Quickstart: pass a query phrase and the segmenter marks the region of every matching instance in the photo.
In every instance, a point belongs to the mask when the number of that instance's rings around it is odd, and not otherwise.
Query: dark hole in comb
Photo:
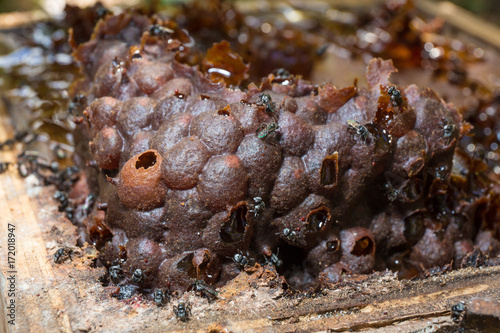
[[[336,239],[337,240],[333,240],[327,241],[326,246],[326,248],[327,252],[331,253],[335,253],[339,250],[340,246],[340,241]]]
[[[336,185],[337,181],[338,173],[338,154],[333,155],[329,156],[324,159],[320,171],[320,186],[327,186]]]
[[[140,169],[141,167],[145,169],[147,169],[155,165],[157,161],[157,157],[155,153],[153,152],[146,152],[139,156],[139,157],[136,162],[136,166],[135,164],[136,169]]]
[[[313,210],[308,214],[307,219],[307,229],[309,230],[316,231],[314,232],[319,231],[323,229],[326,225],[330,217],[329,214],[329,209],[326,207],[320,207],[319,209]]]
[[[356,241],[356,242],[351,252],[351,254],[355,255],[356,256],[362,256],[370,254],[373,250],[374,244],[373,245],[373,241],[369,236],[365,236]]]
[[[211,258],[209,254],[206,251],[203,256],[203,260],[198,267],[198,276],[203,276],[205,273],[207,269]]]
[[[192,278],[197,278],[196,269],[193,263],[194,254],[192,253],[191,253],[187,255],[177,263],[177,268],[181,271],[186,272],[189,277]]]
[[[404,218],[404,235],[408,242],[413,245],[413,244],[417,243],[424,234],[425,230],[424,216],[420,213],[416,213],[411,215]]]
[[[406,186],[404,187],[402,192],[407,201],[411,202],[415,201],[421,197],[421,194],[423,190],[423,182],[421,179],[417,178],[413,178],[408,181],[408,182]]]
[[[218,115],[225,116],[227,117],[230,116],[230,111],[229,111],[225,109],[220,109],[222,110],[218,110]]]
[[[229,220],[225,222],[220,231],[220,236],[223,242],[230,244],[240,242],[243,238],[247,223],[246,219],[246,215],[248,210],[246,205],[241,205],[232,210]]]

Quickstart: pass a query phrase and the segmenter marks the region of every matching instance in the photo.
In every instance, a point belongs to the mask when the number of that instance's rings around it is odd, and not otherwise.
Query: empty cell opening
[[[425,232],[425,226],[424,215],[421,213],[416,213],[411,215],[404,218],[404,235],[408,242],[412,245],[416,243],[421,239]]]
[[[230,219],[224,223],[220,231],[220,236],[223,242],[230,244],[233,244],[242,241],[246,228],[247,223],[246,219],[246,215],[248,210],[246,205],[240,205],[231,211]]]
[[[197,277],[197,273],[196,268],[193,263],[194,254],[190,253],[180,260],[177,264],[177,269],[184,272],[191,278],[196,279]]]
[[[150,151],[144,153],[139,156],[137,160],[135,165],[136,169],[138,169],[142,168],[147,169],[155,165],[157,161],[157,157],[155,153]]]
[[[210,255],[206,250],[203,255],[203,259],[201,263],[198,265],[197,270],[197,274],[198,278],[199,278],[205,275],[206,270],[207,271],[209,263],[210,263],[211,259],[211,257]]]
[[[333,186],[337,184],[338,176],[338,154],[334,153],[333,155],[328,156],[323,160],[322,165],[320,171],[320,186]]]
[[[330,212],[328,208],[323,206],[319,208],[314,210],[313,210],[308,214],[307,219],[307,230],[311,230],[316,232],[321,230],[325,227],[328,222],[330,218]]]
[[[340,248],[340,241],[337,239],[333,240],[331,240],[326,242],[326,251],[333,254],[334,253],[336,253]]]
[[[225,108],[217,111],[218,115],[225,116],[227,117],[230,116],[230,111]]]
[[[374,244],[372,239],[367,236],[365,236],[356,241],[356,242],[351,252],[351,254],[355,255],[356,256],[361,256],[368,255],[372,252],[374,248]]]

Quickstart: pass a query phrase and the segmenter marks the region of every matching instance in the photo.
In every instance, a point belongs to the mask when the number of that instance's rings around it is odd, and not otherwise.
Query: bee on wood
[[[110,278],[115,281],[120,279],[123,278],[123,270],[119,261],[114,261],[111,265],[108,270],[109,272]]]
[[[260,197],[254,197],[253,200],[254,201],[253,208],[249,211],[253,213],[256,219],[265,208],[266,207],[264,202],[262,198]]]
[[[145,275],[142,271],[141,269],[137,269],[133,272],[131,280],[134,284],[141,285],[143,284],[145,279]]]
[[[249,255],[247,251],[246,256],[240,251],[237,252],[232,258],[233,262],[235,263],[238,268],[238,269],[243,270],[247,265],[251,265],[252,260],[253,259],[249,258]]]
[[[210,301],[211,301],[219,297],[218,292],[217,292],[213,289],[205,284],[205,282],[201,280],[195,280],[192,285],[188,288],[188,291],[193,290],[206,298]]]
[[[157,289],[153,294],[153,299],[155,303],[158,307],[162,307],[167,303],[170,301],[170,297],[167,292],[166,294],[163,289]]]
[[[125,285],[118,287],[110,296],[118,299],[119,300],[130,299],[135,293],[136,295],[136,287],[131,285]]]
[[[262,124],[258,131],[257,132],[258,138],[263,139],[264,139],[269,136],[276,131],[279,127],[277,123],[273,121],[267,124]]]
[[[368,140],[371,136],[371,134],[367,128],[356,121],[354,120],[348,120],[348,130],[349,130],[359,136],[363,142],[364,143],[366,144]]]
[[[64,246],[56,251],[53,256],[53,259],[56,264],[60,264],[62,263],[68,259],[69,259],[72,261],[71,253],[72,255],[74,251],[70,248],[66,246]]]
[[[459,323],[463,317],[463,313],[466,311],[466,307],[465,302],[462,301],[456,304],[451,307],[451,315],[452,319],[455,323]]]
[[[181,302],[176,306],[174,304],[173,309],[173,311],[178,319],[184,322],[186,322],[191,314],[191,308],[189,303],[185,303]]]
[[[392,86],[388,89],[388,93],[390,97],[392,105],[395,106],[401,106],[403,102],[403,99],[401,93],[396,87]]]

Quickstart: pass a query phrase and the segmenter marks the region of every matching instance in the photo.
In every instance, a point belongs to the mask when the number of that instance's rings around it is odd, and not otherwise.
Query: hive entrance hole
[[[142,168],[147,169],[155,165],[157,161],[157,157],[155,153],[153,152],[146,152],[141,155],[138,158],[135,165],[136,169],[138,169]]]
[[[306,261],[307,253],[305,249],[300,248],[287,244],[280,244],[278,256],[283,261],[283,265],[278,270],[279,273],[283,274],[288,284],[294,289],[302,291],[307,290],[313,283],[315,277],[311,275],[304,280],[302,277],[308,275],[303,273],[307,270]]]

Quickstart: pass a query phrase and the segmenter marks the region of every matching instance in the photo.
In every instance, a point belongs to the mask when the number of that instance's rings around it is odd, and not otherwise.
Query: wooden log
[[[421,0],[417,1],[414,1],[416,7],[421,11],[431,15],[441,17],[449,24],[460,30],[464,31],[473,36],[482,40],[490,45],[500,49],[500,29],[495,25],[484,20],[476,16],[464,9],[448,1],[440,1]]]

